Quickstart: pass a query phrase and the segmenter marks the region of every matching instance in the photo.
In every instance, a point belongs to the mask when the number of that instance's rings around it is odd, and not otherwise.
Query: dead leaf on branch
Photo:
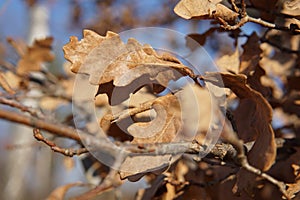
[[[134,138],[132,143],[165,143],[175,141],[177,135],[180,131],[181,123],[180,109],[180,105],[178,100],[175,95],[168,95],[163,98],[158,98],[152,103],[152,107],[156,113],[156,118],[149,122],[139,122],[135,123],[128,127],[128,131]]]
[[[107,32],[107,36],[103,37],[92,31],[88,30],[83,30],[83,39],[79,41],[77,37],[73,36],[70,37],[70,42],[63,47],[64,55],[67,60],[71,62],[71,64],[72,64],[70,68],[72,72],[77,73],[79,70],[87,55],[99,44],[106,38],[112,37],[116,34],[112,32]]]
[[[175,6],[174,11],[177,15],[185,19],[189,19],[197,17],[197,18],[210,19],[214,19],[221,18],[226,21],[229,22],[236,21],[239,14],[235,12],[225,6],[221,4],[220,5],[221,0],[211,0],[213,1],[207,0],[182,0]]]
[[[250,103],[253,106],[249,114],[249,122],[248,126],[242,128],[238,128],[238,133],[243,130],[248,132],[248,134],[252,134],[256,135],[256,140],[254,145],[248,155],[249,162],[255,166],[265,171],[269,169],[273,163],[276,155],[276,148],[274,140],[274,134],[273,130],[270,125],[272,118],[272,108],[263,96],[258,92],[249,87],[246,83],[246,77],[243,75],[236,75],[224,73],[221,73],[222,81],[223,79],[224,86],[230,88],[240,99],[240,103],[247,102],[249,107]],[[216,77],[219,73],[208,73],[204,78],[205,80],[210,81],[209,79],[212,77]],[[252,158],[254,162],[251,162]],[[213,81],[210,82],[214,83]]]
[[[151,102],[151,107],[155,110],[156,114],[155,118],[149,122],[140,122],[134,123],[128,127],[128,133],[134,137],[131,143],[139,144],[150,143],[164,143],[180,141],[182,139],[181,135],[182,127],[180,111],[180,106],[178,100],[176,96],[171,94],[158,98]],[[132,181],[136,181],[147,173],[149,172],[159,174],[163,172],[170,164],[175,159],[171,155],[155,156],[144,156],[140,155],[140,156],[131,157],[127,157],[123,163],[120,168],[120,174],[122,179],[128,178]]]
[[[267,171],[273,164],[275,160],[276,156],[276,147],[273,130],[271,126],[272,114],[272,108],[263,96],[258,92],[249,87],[246,83],[246,76],[242,75],[236,75],[225,73],[207,73],[203,78],[203,79],[221,87],[227,87],[231,89],[240,99],[240,105],[244,105],[243,107],[248,109],[242,112],[248,114],[242,118],[236,118],[237,126],[238,130],[238,134],[247,135],[253,135],[256,139],[254,144],[247,156],[249,163],[263,171]],[[239,190],[243,190],[250,189],[254,182],[255,176],[249,172],[245,171],[241,171],[240,175],[238,179],[238,186]],[[239,127],[239,121],[245,118],[243,125]],[[222,76],[222,80],[219,79],[218,76]]]
[[[161,91],[162,88],[157,86],[167,87],[170,81],[188,75],[194,78],[193,72],[185,66],[176,58],[171,55],[166,54],[158,55],[150,45],[142,45],[134,39],[130,39],[124,44],[118,34],[109,32],[106,37],[99,36],[94,32],[85,30],[83,39],[79,42],[76,37],[71,37],[71,42],[64,47],[65,57],[72,63],[71,70],[76,73],[89,74],[89,84],[100,85],[96,95],[102,93],[106,93],[111,106],[117,105],[123,103],[131,94],[136,92],[146,85],[152,87],[153,94],[158,93],[157,88]],[[150,143],[164,143],[181,140],[180,134],[182,131],[181,112],[179,102],[176,95],[170,94],[165,96],[159,97],[149,102],[132,105],[132,110],[129,106],[122,107],[130,110],[128,116],[128,110],[115,119],[111,111],[100,120],[100,126],[103,130],[108,132],[117,122],[119,123],[126,118],[135,117],[136,114],[152,109],[156,112],[155,119],[148,121],[132,121],[127,127],[128,134],[133,137],[131,143],[139,144]],[[133,181],[137,180],[149,172],[156,173],[162,173],[175,158],[170,155],[158,156],[141,156],[127,157],[120,168],[121,178],[127,178]],[[117,94],[117,102],[113,102],[113,94]],[[118,134],[125,134],[121,127],[119,127]]]
[[[281,13],[282,13],[293,16],[298,17],[300,16],[300,1],[298,0],[288,0],[286,1],[279,1],[279,3],[283,4],[279,6],[282,6]]]
[[[126,86],[139,77],[145,74],[149,75],[152,80],[157,80],[159,84],[166,86],[171,79],[176,79],[180,73],[190,73],[190,70],[176,60],[171,61],[163,56],[159,56],[149,45],[142,45],[132,38],[128,40],[125,45],[117,34],[110,32],[107,33],[106,38],[98,35],[96,37],[94,32],[85,30],[84,33],[84,37],[79,43],[76,37],[71,37],[71,41],[66,45],[64,46],[65,58],[69,60],[72,63],[71,70],[76,73],[84,73],[90,75],[90,84],[99,85],[113,81],[114,86],[123,87],[121,86]],[[174,73],[176,69],[179,73],[178,74]]]
[[[11,39],[8,40],[10,43],[16,50],[21,58],[18,63],[17,66],[17,73],[21,75],[23,75],[29,72],[34,71],[40,71],[42,66],[42,63],[46,62],[50,62],[54,60],[55,57],[51,51],[51,46],[53,41],[53,37],[46,37],[48,38],[35,40],[32,46],[28,46],[20,45],[13,40]]]

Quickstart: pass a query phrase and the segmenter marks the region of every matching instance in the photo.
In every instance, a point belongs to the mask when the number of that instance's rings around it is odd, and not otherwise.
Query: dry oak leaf
[[[23,75],[29,72],[34,71],[40,71],[42,66],[42,63],[46,62],[50,62],[54,60],[55,56],[54,55],[51,51],[51,46],[53,41],[53,37],[46,37],[48,38],[35,40],[33,45],[29,47],[28,47],[24,50],[23,54],[19,55],[22,56],[17,65],[17,73],[21,75]]]
[[[256,139],[254,144],[247,156],[249,163],[253,166],[257,167],[263,171],[267,171],[273,164],[275,160],[276,156],[276,149],[275,138],[273,130],[271,125],[272,115],[272,108],[265,98],[260,93],[249,87],[246,83],[246,76],[242,75],[236,75],[225,73],[208,73],[203,77],[205,81],[213,82],[212,83],[221,87],[227,87],[231,89],[240,99],[240,105],[247,109],[243,111],[246,118],[247,123],[244,123],[243,126],[238,126],[240,118],[235,118],[238,128],[238,132],[247,132],[241,134],[245,135],[254,135]],[[238,175],[238,181],[237,183],[239,190],[251,190],[255,181],[255,175],[249,172],[241,170]],[[218,77],[221,76],[222,80]]]
[[[79,42],[77,37],[73,36],[70,37],[70,42],[63,47],[64,54],[66,59],[72,63],[71,67],[70,68],[72,72],[77,73],[85,60],[87,55],[95,48],[106,38],[112,37],[112,36],[116,35],[115,33],[111,32],[107,32],[107,36],[103,37],[96,33],[90,30],[83,30],[83,36],[84,38],[80,40]]]
[[[180,134],[182,131],[182,127],[179,102],[176,96],[171,94],[158,98],[151,104],[156,113],[156,117],[152,121],[148,122],[140,122],[134,123],[128,127],[128,131],[134,138],[131,142],[136,144],[151,143],[160,143],[177,142],[182,139],[182,135]],[[176,158],[170,155],[156,156],[144,156],[140,155],[142,156],[127,157],[123,163],[120,168],[120,174],[122,179],[127,178],[132,181],[136,181],[137,180],[147,173],[150,172],[158,174],[162,173],[169,165]]]
[[[91,31],[84,30],[84,38],[79,42],[76,37],[71,37],[71,40],[68,44],[64,46],[65,58],[69,60],[72,63],[71,70],[76,73],[90,74],[89,83],[96,85],[101,85],[113,81],[114,86],[123,87],[121,86],[126,86],[139,77],[145,74],[149,76],[153,80],[157,80],[161,85],[166,86],[171,79],[177,79],[180,74],[188,74],[192,71],[180,63],[176,58],[170,59],[170,56],[160,56],[148,45],[142,45],[132,38],[129,39],[125,45],[122,41],[118,34],[110,32],[107,33],[106,37],[102,37]],[[175,71],[170,69],[174,69],[180,72],[175,73]]]
[[[189,19],[194,18],[194,17],[207,19],[208,18],[212,19],[213,18],[221,18],[226,21],[234,21],[238,18],[238,13],[235,12],[225,6],[221,4],[220,5],[221,0],[182,0],[175,6],[174,11],[177,15],[185,19]]]
[[[174,141],[178,132],[180,131],[181,124],[180,105],[178,100],[175,95],[168,94],[170,95],[163,96],[166,98],[158,98],[153,102],[152,107],[156,113],[156,117],[152,121],[148,122],[140,122],[134,123],[128,127],[128,131],[134,138],[132,143],[156,143],[169,142]]]
[[[208,73],[204,76],[204,80],[211,82],[216,85],[223,87],[227,87],[231,89],[240,99],[240,104],[244,104],[251,105],[248,111],[247,115],[249,118],[249,124],[238,130],[238,131],[246,131],[250,134],[256,135],[256,140],[248,155],[249,162],[254,166],[264,171],[268,170],[274,162],[276,155],[276,147],[273,130],[271,126],[272,114],[272,108],[265,98],[260,93],[249,87],[246,83],[246,76],[242,75],[235,75],[227,73]],[[221,75],[222,81],[217,77]],[[236,120],[238,124],[238,119],[236,119]]]

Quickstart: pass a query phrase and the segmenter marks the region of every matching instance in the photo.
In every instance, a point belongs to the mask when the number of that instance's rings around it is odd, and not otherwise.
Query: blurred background
[[[195,33],[204,33],[212,26],[209,20],[184,20],[175,15],[173,9],[178,1],[174,0],[153,0],[149,1],[131,0],[66,0],[62,1],[54,0],[0,0],[0,59],[15,65],[18,59],[17,52],[7,43],[7,38],[23,41],[29,45],[36,39],[52,36],[54,38],[53,49],[55,56],[55,61],[50,64],[49,71],[59,76],[64,76],[66,72],[63,68],[65,61],[63,55],[62,46],[68,42],[71,35],[82,39],[82,29],[91,29],[104,36],[108,30],[117,33],[134,28],[143,27],[163,27],[178,31],[184,34]],[[87,182],[79,158],[68,158],[53,152],[46,146],[36,142],[32,135],[32,129],[0,120],[0,199],[43,199],[58,186],[78,181]],[[202,44],[212,58],[234,51],[234,43],[227,33],[211,34],[209,40]],[[248,24],[243,29],[248,35],[259,26]],[[29,98],[22,103],[37,108],[37,102]],[[71,112],[69,106],[66,110],[60,111],[61,115]],[[80,193],[81,189],[72,189],[70,194]],[[131,189],[142,183],[137,182],[130,185]]]

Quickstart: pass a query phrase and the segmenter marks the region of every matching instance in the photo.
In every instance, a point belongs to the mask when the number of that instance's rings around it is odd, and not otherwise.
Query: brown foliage
[[[136,199],[244,199],[299,198],[300,184],[299,142],[300,138],[300,72],[299,1],[238,1],[180,0],[173,10],[180,18],[197,20],[210,19],[213,25],[202,34],[194,33],[187,36],[186,44],[192,51],[197,48],[191,39],[195,40],[202,45],[208,45],[211,40],[218,39],[220,34],[234,43],[227,47],[218,47],[219,52],[215,60],[219,71],[197,74],[174,55],[159,52],[147,44],[142,44],[133,37],[123,42],[119,34],[109,30],[104,37],[91,30],[83,29],[83,39],[70,36],[70,42],[63,47],[64,55],[69,62],[65,67],[75,74],[67,73],[63,76],[57,76],[42,68],[43,63],[55,60],[51,51],[52,37],[34,41],[32,46],[12,39],[8,40],[20,57],[14,67],[1,60],[3,67],[0,73],[0,103],[27,113],[26,115],[16,111],[0,109],[0,118],[33,127],[34,137],[48,146],[54,151],[70,157],[87,153],[90,146],[92,151],[107,154],[112,161],[109,172],[99,162],[94,171],[88,173],[99,176],[102,181],[76,198],[81,199],[96,198],[108,190],[116,191],[118,186],[124,183],[124,179],[135,182],[142,178],[150,187],[140,189],[136,195]],[[96,86],[94,93],[95,114],[99,111],[96,124],[91,122],[91,115],[85,108],[87,101],[83,98],[82,102],[72,102],[72,90],[80,90],[85,98],[85,86],[75,84],[75,75],[88,75],[88,86]],[[191,82],[190,88],[197,99],[196,103],[190,100],[187,85],[163,95],[169,84],[184,77]],[[77,186],[91,186],[83,183],[72,183],[56,188],[47,199],[63,199],[70,188]],[[67,138],[76,142],[79,148],[63,148],[51,137],[44,137],[41,131],[48,131],[52,135]],[[40,107],[36,109],[23,105],[22,100],[29,97],[34,88],[42,93],[35,97]],[[100,25],[103,26],[114,21],[109,14],[113,13],[107,3],[98,3],[106,15]],[[242,26],[250,21],[262,26],[261,32],[254,32],[249,35],[245,34]],[[137,20],[136,24],[129,9],[123,12],[121,21],[131,27],[142,22]],[[206,135],[221,131],[220,137],[213,147],[208,146]],[[75,113],[61,111],[61,106],[73,105]],[[218,91],[225,88],[226,93],[209,93],[211,87]],[[72,120],[77,117],[83,125],[78,128]],[[197,112],[197,105],[201,111],[196,121],[191,115]],[[36,78],[32,72],[39,72],[42,78]],[[193,129],[197,129],[193,136],[187,135]],[[222,96],[227,102],[219,102]],[[98,134],[99,128],[105,134]],[[73,167],[72,162],[65,167]],[[207,66],[196,66],[203,69]],[[254,18],[257,14],[262,18]],[[201,156],[207,152],[206,158]],[[212,120],[218,119],[220,123]]]

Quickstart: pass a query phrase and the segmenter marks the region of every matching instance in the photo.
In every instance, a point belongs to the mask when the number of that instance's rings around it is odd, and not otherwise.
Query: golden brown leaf
[[[132,142],[136,144],[151,143],[162,143],[175,142],[180,140],[180,133],[182,128],[180,114],[180,108],[179,103],[175,95],[168,95],[161,98],[156,98],[152,105],[156,113],[156,118],[149,122],[140,122],[134,123],[128,127],[128,131],[134,138]],[[151,172],[161,173],[165,168],[169,166],[170,162],[172,159],[172,155],[165,155],[163,156],[144,156],[130,157],[126,158],[120,169],[121,179],[123,179],[131,176],[135,178],[129,178],[130,180],[134,180],[138,179],[146,173]]]
[[[216,12],[217,7],[216,5],[222,0],[216,0],[212,1],[206,0],[182,0],[175,6],[174,11],[175,13],[181,17],[185,19],[190,19],[193,17],[205,17],[210,16],[214,13],[212,12]]]
[[[106,38],[112,37],[117,34],[111,32],[107,32],[107,36],[103,37],[94,32],[90,30],[84,30],[83,32],[83,36],[84,38],[80,41],[78,41],[77,37],[74,36],[70,37],[70,42],[63,47],[64,54],[66,59],[72,63],[71,67],[71,71],[75,72],[76,73],[78,72],[82,64],[85,60],[87,55],[99,44]]]
[[[227,22],[232,23],[230,22],[234,23],[237,19],[239,14],[233,11],[227,7],[221,4],[217,4],[216,12],[214,14],[213,12],[213,17],[216,18],[221,18]]]
[[[181,123],[180,112],[180,107],[179,102],[176,97],[177,96],[172,95],[168,95],[167,98],[157,98],[152,105],[152,107],[156,113],[156,118],[149,122],[139,122],[135,123],[128,127],[128,131],[134,138],[133,143],[157,143],[170,142],[174,140],[177,134],[180,130]]]
[[[76,73],[80,73],[89,74],[90,76],[89,80],[91,84],[100,85],[113,81],[114,86],[122,87],[128,85],[136,79],[144,75],[148,76],[151,80],[155,80],[161,85],[166,86],[170,80],[178,78],[180,73],[175,73],[175,69],[182,73],[191,72],[184,65],[180,64],[178,60],[174,58],[171,60],[164,56],[160,56],[148,45],[142,45],[132,38],[128,40],[126,44],[123,43],[119,35],[111,32],[108,32],[106,37],[99,36],[95,36],[95,32],[87,31],[88,35],[86,33],[83,38],[79,43],[76,37],[71,37],[71,42],[64,46],[65,57],[72,62],[71,70]],[[92,33],[93,37],[88,36]]]
[[[192,50],[193,50],[199,47],[199,44],[203,46],[205,43],[208,37],[214,33],[214,32],[218,29],[214,27],[207,30],[207,31],[202,34],[196,33],[192,33],[187,35],[186,38],[186,46]]]
[[[210,18],[210,19],[217,18],[221,18],[226,21],[229,22],[234,21],[238,18],[238,13],[235,12],[225,6],[221,4],[220,5],[221,0],[211,0],[213,1],[207,0],[182,0],[175,6],[174,11],[177,15],[185,19],[189,19],[197,17],[198,18],[205,18],[203,19]]]
[[[35,40],[34,44],[30,47],[29,48],[28,46],[23,55],[19,55],[22,56],[17,65],[17,73],[22,75],[32,71],[40,71],[42,66],[42,63],[46,62],[50,62],[54,60],[55,56],[51,52],[51,46],[53,39],[54,38],[49,37],[44,39]]]
[[[47,96],[42,98],[41,99],[39,103],[39,105],[42,109],[49,110],[54,110],[59,106],[65,104],[67,104],[67,102],[68,101],[64,100],[58,98],[48,97]]]
[[[298,0],[286,0],[288,1],[283,1],[282,5],[282,9],[281,12],[282,13],[293,16],[298,17],[300,14],[300,1]]]

